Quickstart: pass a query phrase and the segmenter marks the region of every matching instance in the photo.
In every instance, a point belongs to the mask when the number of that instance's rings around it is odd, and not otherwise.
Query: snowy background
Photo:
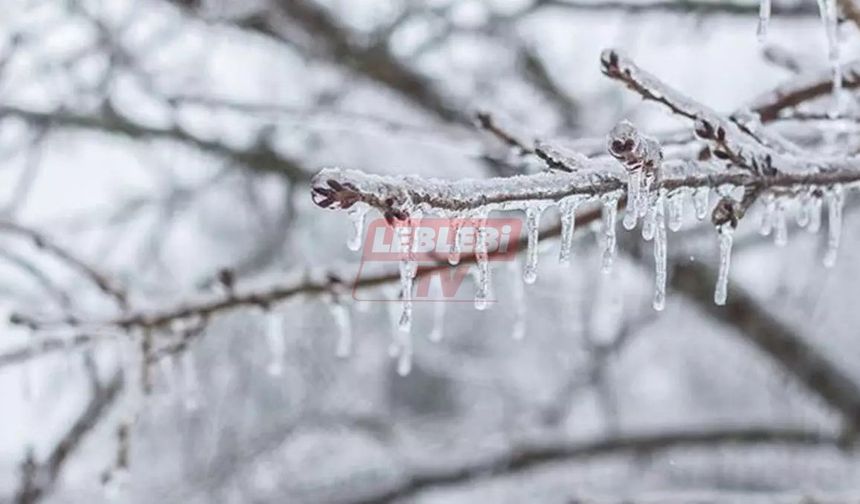
[[[702,9],[667,0],[668,8],[638,10],[615,1],[598,8],[527,0],[5,0],[0,7],[0,298],[3,310],[56,320],[72,314],[88,323],[32,331],[18,324],[4,327],[0,354],[7,355],[54,337],[67,342],[85,334],[88,342],[33,358],[0,358],[0,495],[21,502],[389,502],[453,503],[734,501],[773,498],[802,503],[805,495],[845,502],[860,495],[860,457],[833,439],[860,427],[859,416],[798,379],[803,373],[754,343],[769,328],[746,325],[737,311],[721,311],[670,288],[665,312],[651,309],[653,279],[650,246],[619,256],[611,274],[600,273],[600,248],[592,232],[578,233],[572,266],[557,265],[557,240],[543,241],[537,283],[524,286],[513,267],[494,271],[498,304],[482,312],[465,303],[415,307],[413,370],[400,377],[387,349],[396,331],[397,303],[333,303],[328,295],[297,295],[265,311],[253,306],[217,314],[185,350],[152,366],[152,393],[144,396],[135,378],[134,336],[99,325],[123,312],[101,288],[18,226],[36,230],[127,291],[132,312],[158,310],[224,294],[217,272],[230,267],[238,289],[260,289],[330,270],[351,280],[361,256],[345,247],[352,226],[345,214],[318,209],[310,200],[308,181],[322,167],[337,166],[382,174],[415,174],[451,179],[496,176],[485,156],[507,157],[506,148],[460,121],[483,109],[524,139],[601,138],[622,118],[653,134],[688,126],[599,74],[601,50],[616,47],[666,82],[719,111],[733,111],[794,76],[762,55],[766,48],[789,55],[806,73],[827,70],[827,40],[813,0],[776,1],[766,44],[756,39],[758,4],[713,0]],[[849,194],[839,261],[829,270],[820,264],[825,236],[791,228],[789,246],[778,248],[757,233],[758,208],[739,228],[728,296],[748,295],[779,330],[786,329],[851,380],[860,381],[857,298],[859,231]],[[53,474],[45,465],[93,397],[119,369],[126,371],[123,389]],[[712,228],[688,214],[683,230],[669,235],[670,261],[716,266],[717,240]],[[629,439],[736,429],[786,429],[821,435],[806,442],[723,440],[716,442],[656,442],[643,448]],[[372,64],[388,57],[421,78],[430,91],[396,89]],[[44,494],[28,501],[19,494],[28,473],[25,460],[38,464]],[[857,27],[848,21],[839,26],[843,62],[856,57]],[[333,36],[295,6],[319,8],[342,30]],[[356,343],[350,359],[336,357],[337,340],[348,329]],[[117,431],[131,417],[127,469]],[[397,282],[378,288],[378,297],[397,298]],[[549,227],[559,216],[549,209],[541,222]],[[524,325],[525,338],[515,342],[511,334]]]

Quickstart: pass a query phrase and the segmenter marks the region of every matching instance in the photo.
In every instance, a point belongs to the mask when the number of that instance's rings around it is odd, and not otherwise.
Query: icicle
[[[487,309],[487,301],[489,297],[491,277],[490,272],[488,255],[487,240],[486,219],[482,218],[475,221],[476,234],[475,243],[475,252],[477,267],[477,283],[474,302],[475,309],[482,310]],[[531,237],[529,251],[531,254]],[[535,264],[537,259],[535,257]]]
[[[762,43],[766,42],[767,36],[768,26],[771,14],[771,0],[760,0],[759,19],[757,34],[759,41]]]
[[[844,201],[844,188],[839,184],[835,184],[827,194],[828,212],[828,235],[827,250],[824,257],[824,265],[829,268],[834,266],[836,261],[841,238]]]
[[[537,278],[537,269],[539,249],[539,224],[542,208],[538,206],[530,206],[526,211],[526,224],[528,240],[526,259],[526,263],[523,272],[523,280],[529,284],[533,284]]]
[[[450,223],[450,227],[452,235],[452,240],[453,240],[451,248],[449,252],[448,261],[450,265],[455,266],[459,264],[461,255],[461,236],[460,234],[462,221],[459,219],[452,219]]]
[[[180,357],[181,370],[183,381],[183,403],[187,411],[196,411],[200,406],[200,389],[197,375],[195,362],[193,354],[190,348],[186,348]]]
[[[821,225],[821,218],[822,198],[813,195],[810,200],[809,205],[809,223],[807,227],[807,231],[814,234],[819,232]]]
[[[352,354],[353,340],[351,318],[350,311],[348,307],[341,303],[336,302],[331,304],[331,312],[338,330],[338,338],[336,348],[336,356],[339,358],[347,358]]]
[[[623,221],[624,229],[631,230],[635,228],[639,217],[639,209],[642,178],[642,170],[638,169],[628,173],[627,192],[627,199],[628,203]]]
[[[801,195],[796,216],[797,223],[799,227],[804,228],[809,224],[810,220],[811,195],[807,192],[806,192]]]
[[[638,192],[639,197],[636,203],[638,210],[638,214],[641,218],[645,216],[650,208],[649,204],[652,198],[651,193],[651,188],[656,178],[653,172],[644,172],[641,187],[639,193]]]
[[[709,207],[709,202],[710,188],[705,186],[706,187],[700,187],[695,189],[693,195],[693,199],[696,217],[700,221],[704,219],[707,215]]]
[[[611,272],[613,265],[616,252],[616,222],[618,199],[618,194],[611,194],[605,195],[601,198],[603,205],[602,211],[603,223],[603,231],[604,237],[602,259],[602,270],[605,274]]]
[[[401,376],[406,376],[411,372],[412,366],[412,361],[413,349],[411,333],[401,332],[400,337],[399,349],[397,365],[397,373]]]
[[[832,115],[838,116],[841,108],[841,94],[843,82],[842,70],[840,63],[840,55],[838,35],[838,15],[837,0],[818,0],[818,5],[821,19],[824,25],[827,39],[828,49],[828,60],[832,69],[833,79],[833,102]]]
[[[787,221],[785,213],[785,203],[780,199],[776,203],[773,220],[773,225],[775,230],[774,237],[775,246],[782,247],[788,244],[788,232]]]
[[[361,249],[362,244],[364,237],[365,218],[369,208],[363,205],[357,204],[350,209],[348,214],[353,224],[353,234],[347,243],[348,248],[353,251],[357,251]]]
[[[643,221],[642,230],[642,236],[644,240],[649,241],[653,239],[655,234],[657,203],[664,195],[662,190],[654,200],[649,203],[647,213]],[[659,202],[662,206],[662,201]]]
[[[283,372],[283,365],[286,348],[284,338],[284,317],[282,313],[272,312],[267,315],[266,324],[266,337],[269,348],[269,363],[267,367],[267,372],[273,376],[280,376]]]
[[[576,223],[576,212],[579,202],[577,199],[568,198],[562,201],[559,206],[562,227],[560,248],[559,253],[559,262],[563,264],[570,262],[572,246]]]
[[[767,236],[771,234],[774,224],[774,219],[776,208],[775,198],[773,194],[768,193],[765,197],[764,205],[764,210],[762,214],[760,227],[759,231],[762,236]]]
[[[667,268],[667,246],[666,225],[664,213],[664,195],[660,194],[655,205],[655,222],[654,247],[655,273],[655,291],[653,301],[653,308],[658,311],[662,311],[665,307]],[[670,215],[675,204],[672,200],[680,200],[680,196],[676,196],[670,199]],[[670,227],[671,223],[672,216],[670,217]]]
[[[512,293],[512,300],[514,307],[514,323],[512,329],[512,339],[519,341],[524,340],[526,333],[526,322],[527,318],[525,292],[523,284],[517,280],[521,273],[520,261],[516,259],[509,263],[513,274]]]
[[[443,339],[444,333],[445,310],[446,302],[442,301],[438,301],[434,303],[433,320],[433,326],[428,338],[431,342],[438,343]]]
[[[399,236],[400,256],[401,254],[399,266],[402,310],[398,325],[399,329],[404,332],[411,332],[412,318],[413,304],[412,299],[413,281],[415,273],[415,264],[411,246],[413,229],[410,225],[404,225],[397,228]]]
[[[679,190],[670,196],[669,196],[667,201],[668,205],[669,222],[668,226],[671,231],[676,232],[681,229],[683,221],[684,199],[685,195],[684,190]],[[660,225],[659,220],[661,217],[657,216],[658,221],[657,225]],[[661,208],[659,211],[664,212]]]
[[[731,262],[731,255],[734,229],[729,222],[718,227],[720,256],[719,259],[719,266],[718,277],[714,297],[715,304],[720,305],[725,305],[727,297],[728,282]]]

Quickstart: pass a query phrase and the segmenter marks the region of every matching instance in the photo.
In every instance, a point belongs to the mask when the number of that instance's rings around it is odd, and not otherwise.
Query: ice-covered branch
[[[406,220],[414,210],[448,216],[454,216],[498,210],[524,209],[538,202],[556,203],[570,196],[583,196],[595,198],[605,194],[626,190],[627,176],[621,173],[612,173],[613,168],[603,163],[589,162],[589,171],[557,172],[551,172],[503,178],[458,180],[452,181],[411,176],[378,176],[359,171],[333,168],[324,169],[313,179],[312,186],[314,201],[323,208],[347,210],[356,204],[362,203],[377,209],[390,220]],[[682,188],[694,189],[704,187],[715,189],[725,185],[738,186],[754,185],[763,189],[776,189],[792,191],[813,186],[830,186],[836,184],[852,184],[860,181],[860,170],[763,176],[737,171],[685,176],[669,174],[654,184],[654,190],[664,189],[670,191]],[[594,170],[594,166],[603,166],[607,171]],[[555,160],[565,166],[565,161]]]

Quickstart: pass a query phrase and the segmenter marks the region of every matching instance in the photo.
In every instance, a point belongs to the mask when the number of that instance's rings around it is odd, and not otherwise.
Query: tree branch
[[[588,460],[601,456],[620,455],[641,455],[673,449],[709,448],[728,445],[746,446],[755,445],[771,445],[805,447],[838,447],[839,438],[828,434],[793,428],[763,427],[685,430],[617,436],[586,442],[565,442],[540,445],[516,447],[505,453],[481,461],[450,465],[441,469],[407,474],[402,481],[390,488],[355,499],[350,504],[379,504],[400,501],[414,496],[425,490],[448,487],[494,477],[511,476],[555,463]]]
[[[119,396],[124,384],[122,372],[117,372],[107,385],[95,387],[94,395],[85,409],[59,441],[44,462],[37,464],[32,456],[24,463],[22,482],[14,498],[15,504],[34,504],[44,498],[51,493],[66,461],[72,453],[76,450],[86,437],[96,426]]]

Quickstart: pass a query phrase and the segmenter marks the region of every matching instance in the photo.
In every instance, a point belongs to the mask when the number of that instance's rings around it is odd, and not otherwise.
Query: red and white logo
[[[516,218],[487,218],[480,221],[472,219],[424,218],[419,221],[397,221],[391,226],[382,217],[368,222],[356,286],[374,263],[398,265],[403,261],[414,261],[416,272],[414,281],[413,302],[429,301],[474,302],[474,286],[465,280],[468,276],[477,274],[478,258],[485,256],[488,262],[502,262],[514,260],[518,251],[522,226],[521,220]],[[353,298],[363,301],[392,301],[377,298],[365,291],[354,290]]]

